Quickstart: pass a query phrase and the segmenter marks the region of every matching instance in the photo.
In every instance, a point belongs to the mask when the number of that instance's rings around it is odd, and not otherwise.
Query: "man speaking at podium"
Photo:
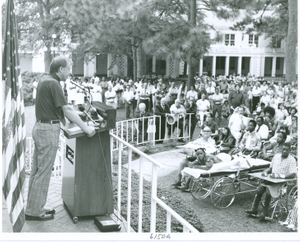
[[[91,138],[95,133],[95,128],[92,126],[87,126],[81,119],[75,110],[67,102],[60,84],[60,81],[66,81],[70,71],[72,63],[67,57],[59,56],[54,58],[50,64],[50,74],[43,77],[39,82],[37,87],[36,106],[35,110],[36,114],[36,122],[33,129],[32,134],[35,144],[32,168],[29,181],[27,205],[25,219],[28,220],[36,220],[40,221],[49,220],[54,218],[55,210],[44,208],[47,200],[47,195],[52,171],[59,143],[60,127],[60,123],[65,124],[65,117],[77,125]]]

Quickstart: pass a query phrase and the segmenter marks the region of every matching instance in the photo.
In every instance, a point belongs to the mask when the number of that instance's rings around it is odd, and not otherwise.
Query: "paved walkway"
[[[26,221],[21,233],[23,233],[58,232],[66,232],[71,233],[76,232],[85,233],[83,232],[95,233],[99,233],[100,231],[94,223],[94,217],[89,217],[79,218],[79,223],[74,224],[66,209],[63,204],[61,196],[62,182],[62,177],[52,177],[50,183],[46,207],[53,207],[56,211],[55,218],[52,220],[42,222],[36,221]],[[158,171],[158,177],[166,176],[173,171],[178,169],[179,164],[182,159],[186,157],[184,154],[180,153],[181,149],[176,149],[151,155],[151,157],[161,163],[162,167]],[[6,233],[12,231],[11,225],[9,220],[8,212],[3,198],[2,207],[2,231]],[[151,182],[152,166],[150,162],[144,162],[143,170],[145,179]],[[139,173],[139,159],[132,162],[132,170]],[[25,194],[27,195],[29,177],[27,178],[25,184]],[[124,223],[120,232],[125,232],[125,226]],[[25,205],[26,207],[26,200]]]
[[[48,198],[47,202],[46,207],[53,207],[56,211],[55,218],[52,220],[42,222],[38,221],[26,221],[21,233],[45,233],[49,232],[62,233],[75,233],[77,232],[82,233],[86,232],[91,233],[101,233],[94,223],[94,217],[80,217],[78,223],[74,224],[66,209],[63,204],[61,197],[62,181],[62,177],[52,177],[50,183],[48,194]],[[10,224],[8,212],[3,198],[2,207],[2,232],[7,233],[12,232],[11,224]],[[27,195],[28,185],[28,177],[26,180],[25,194]],[[125,232],[125,225],[123,224],[120,232]],[[26,201],[25,204],[26,207]]]

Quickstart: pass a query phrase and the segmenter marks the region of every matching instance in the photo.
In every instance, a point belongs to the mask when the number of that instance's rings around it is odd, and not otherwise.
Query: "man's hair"
[[[57,56],[59,57],[56,57],[51,61],[50,66],[50,73],[58,73],[59,68],[61,67],[65,67],[69,64],[72,65],[72,64],[71,60],[66,57],[62,56]]]
[[[248,123],[252,123],[254,126],[255,128],[257,124],[257,122],[253,119],[251,119],[251,121],[250,119]]]
[[[264,108],[264,113],[269,113],[273,118],[275,115],[275,109],[272,107],[268,106]]]

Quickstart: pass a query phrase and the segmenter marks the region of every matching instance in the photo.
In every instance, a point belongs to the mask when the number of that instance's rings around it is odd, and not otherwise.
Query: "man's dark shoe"
[[[177,183],[173,183],[172,186],[179,187],[181,186],[181,182],[175,182]]]
[[[257,217],[258,212],[256,212],[252,210],[245,210],[245,214],[246,213],[249,215]]]
[[[34,216],[26,215],[25,213],[25,220],[30,221],[45,221],[49,220],[54,219],[54,218],[53,214],[46,214],[38,216]]]
[[[189,190],[188,189],[188,187],[184,185],[180,186],[177,187],[177,188],[183,191]]]
[[[46,214],[55,214],[56,213],[55,209],[48,209],[50,210],[46,210],[45,213]]]

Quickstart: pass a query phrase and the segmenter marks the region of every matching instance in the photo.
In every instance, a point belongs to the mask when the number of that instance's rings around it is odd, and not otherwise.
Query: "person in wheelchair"
[[[223,161],[216,156],[210,154],[206,154],[205,148],[201,147],[202,148],[198,148],[195,150],[196,156],[192,156],[185,159],[180,163],[178,177],[178,181],[172,184],[174,186],[182,190],[187,190],[189,187],[189,183],[191,179],[189,176],[185,180],[184,185],[182,185],[182,175],[181,171],[186,167],[188,167],[198,169],[209,170],[213,165],[213,164],[222,162]]]
[[[271,161],[275,154],[280,153],[281,153],[283,148],[283,144],[285,143],[287,136],[287,134],[281,131],[277,133],[277,138],[276,142],[269,142],[264,144],[262,150],[258,155],[257,158],[260,158],[266,160]],[[271,152],[266,152],[269,150],[271,150]]]
[[[255,120],[251,119],[248,123],[247,130],[242,136],[239,146],[230,152],[232,154],[240,153],[240,152],[244,155],[249,155],[252,157],[256,157],[258,153],[261,149],[261,138],[259,134],[255,131],[255,128],[257,124]]]
[[[231,133],[229,128],[228,127],[224,127],[219,129],[220,132],[218,140],[216,143],[216,144],[220,149],[220,153],[227,153],[232,149],[235,147],[235,139]]]
[[[262,173],[262,176],[269,176],[275,179],[282,179],[293,178],[297,175],[297,170],[296,161],[294,157],[290,155],[290,143],[283,143],[282,153],[275,154],[272,160],[270,167]],[[262,220],[266,220],[268,216],[268,212],[270,203],[272,197],[277,198],[280,196],[280,188],[284,183],[274,183],[266,181],[260,184],[257,190],[256,197],[255,197],[253,206],[251,210],[244,210],[248,215],[258,217]],[[266,192],[265,202],[264,205],[263,212],[258,215],[258,208],[262,195]]]

